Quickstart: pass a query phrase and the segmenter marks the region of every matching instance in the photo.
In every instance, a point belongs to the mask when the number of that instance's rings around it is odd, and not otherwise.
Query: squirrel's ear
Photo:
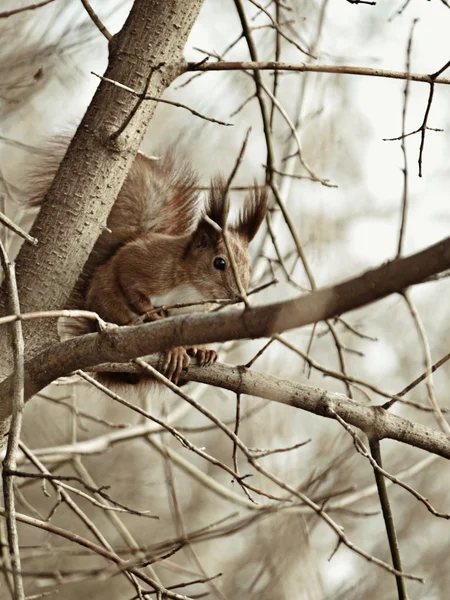
[[[210,225],[204,221],[201,221],[193,235],[192,247],[195,249],[207,249],[214,248],[217,243],[217,239],[220,234]]]
[[[197,231],[197,235],[196,235],[194,244],[195,248],[202,249],[207,249],[213,247],[213,241],[211,237],[210,232],[203,228]]]
[[[226,185],[224,178],[219,175],[217,175],[212,179],[208,198],[205,209],[207,216],[221,227],[223,228],[224,224],[223,203]]]
[[[265,187],[259,187],[255,184],[250,193],[250,195],[245,198],[243,210],[240,212],[237,224],[232,228],[249,243],[255,236],[261,224],[265,217],[267,211],[268,197],[267,191]]]

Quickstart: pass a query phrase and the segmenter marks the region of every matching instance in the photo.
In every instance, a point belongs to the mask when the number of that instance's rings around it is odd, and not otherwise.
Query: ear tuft
[[[224,179],[221,175],[217,175],[212,179],[209,194],[206,206],[206,215],[221,227],[225,226],[223,211],[223,201],[226,187],[226,183]]]
[[[266,215],[268,202],[268,195],[266,187],[260,187],[255,184],[250,193],[246,198],[243,209],[240,213],[238,221],[234,228],[238,234],[250,243],[258,231],[260,226]]]

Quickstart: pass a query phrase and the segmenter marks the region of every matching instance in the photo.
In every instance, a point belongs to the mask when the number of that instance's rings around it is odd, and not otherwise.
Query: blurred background
[[[324,522],[297,501],[291,506],[258,496],[254,505],[226,472],[197,457],[161,428],[79,381],[54,384],[27,404],[22,439],[33,454],[19,456],[21,470],[38,471],[37,458],[53,474],[77,477],[66,490],[77,510],[50,485],[33,479],[17,479],[18,511],[78,533],[135,561],[140,548],[155,561],[142,570],[167,586],[221,574],[219,578],[178,590],[189,597],[320,600],[347,598],[397,598],[394,577],[341,546],[336,550],[336,536]],[[253,245],[254,287],[276,278],[279,282],[253,297],[255,304],[284,299],[352,277],[396,257],[405,187],[405,156],[408,206],[403,252],[409,254],[448,236],[450,214],[448,206],[450,86],[436,85],[427,125],[443,131],[426,130],[421,177],[417,174],[421,133],[405,137],[405,155],[399,141],[383,141],[401,136],[405,96],[405,81],[356,75],[279,72],[275,81],[276,103],[272,103],[275,75],[261,72],[275,158],[272,175],[296,231],[297,246],[276,204],[270,215],[271,233],[265,226]],[[79,1],[56,0],[46,6],[0,20],[0,210],[27,229],[35,216],[20,207],[26,193],[26,171],[38,164],[45,141],[62,132],[74,132],[94,92],[107,61],[107,44]],[[395,395],[448,352],[449,284],[445,277],[410,289],[408,302],[400,294],[344,315],[344,319],[294,331],[271,343],[254,364],[254,370],[348,394],[361,403],[382,403],[383,397],[372,389]],[[404,71],[426,74],[437,72],[449,60],[450,9],[444,0],[378,2],[374,5],[324,0],[287,0],[262,4],[242,0],[259,59]],[[386,562],[391,561],[372,470],[367,460],[355,451],[351,436],[338,423],[254,397],[242,397],[239,435],[247,447],[274,450],[310,440],[305,446],[260,458],[266,468],[325,507],[355,544]],[[267,149],[253,77],[250,72],[220,72],[181,76],[164,96],[234,125],[226,128],[197,118],[185,110],[159,104],[141,149],[154,155],[173,143],[198,171],[204,186],[218,170],[230,174],[248,128],[252,128],[248,147],[236,179],[233,206],[242,204],[245,186],[264,183]],[[19,525],[27,596],[51,592],[51,597],[72,600],[80,597],[117,600],[137,597],[132,584],[104,560],[63,539],[29,526]],[[449,583],[448,553],[449,521],[435,516],[407,492],[393,485],[389,488],[405,571],[427,578],[424,584],[407,582],[410,600],[447,598]],[[250,56],[234,1],[206,0],[185,50],[187,60],[248,60]],[[404,478],[442,513],[450,512],[449,467],[445,460],[393,442],[382,441],[385,469]],[[231,441],[200,413],[168,392],[141,399],[150,410],[227,465],[233,466]],[[420,383],[393,412],[438,429],[428,401],[433,394],[441,407],[448,407],[449,365],[442,366],[428,384]],[[237,402],[233,393],[189,383],[186,391],[233,429]],[[423,123],[429,92],[429,84],[409,82],[404,134],[417,130]],[[112,33],[120,30],[131,2],[91,0],[93,8]],[[226,343],[220,350],[220,361],[246,365],[269,340]],[[252,484],[277,498],[287,495],[238,457],[241,474],[252,473]],[[148,511],[160,519],[104,508],[110,502],[91,491],[105,484],[111,499],[135,511]],[[0,233],[13,258],[21,241],[2,226]],[[0,577],[0,598],[10,598],[8,575]],[[30,2],[3,0],[0,11],[12,10]],[[299,243],[306,257],[313,283],[298,255]],[[301,146],[301,161],[291,124]],[[406,50],[413,29],[411,52]],[[274,19],[285,37],[276,33]]]

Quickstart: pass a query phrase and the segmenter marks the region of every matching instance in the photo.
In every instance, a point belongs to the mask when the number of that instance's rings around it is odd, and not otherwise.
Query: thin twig
[[[386,529],[393,565],[399,571],[403,570],[395,524],[390,504],[389,497],[386,486],[386,482],[383,474],[378,469],[374,469],[374,474],[378,490],[379,497]],[[380,447],[380,441],[376,438],[369,438],[370,450],[374,460],[381,469],[382,467],[382,461]],[[400,575],[395,575],[399,600],[408,600],[405,578]]]
[[[41,311],[19,314],[21,315],[8,315],[0,318],[0,325],[8,324],[20,321],[24,321],[37,319],[58,318],[64,317],[65,318],[81,318],[96,321],[100,329],[101,330],[106,329],[110,326],[116,326],[112,324],[108,324],[99,317],[98,314],[91,311],[79,310],[74,310],[62,309],[64,310]]]
[[[251,70],[255,71],[270,70],[280,70],[298,72],[311,72],[332,74],[353,75],[365,76],[392,79],[407,80],[429,84],[433,82],[446,85],[450,85],[450,78],[437,77],[433,80],[431,75],[427,74],[418,74],[399,71],[340,65],[320,65],[312,63],[291,63],[270,61],[265,62],[252,59],[252,61],[227,62],[225,61],[213,63],[212,62],[201,64],[189,62],[186,68],[187,71],[209,72],[214,71],[234,71]]]
[[[157,379],[166,385],[166,386],[188,402],[211,420],[234,442],[245,455],[250,464],[259,472],[279,487],[306,504],[332,529],[342,543],[365,559],[396,575],[400,575],[410,579],[423,582],[423,578],[410,574],[404,573],[357,547],[344,533],[341,527],[331,519],[331,517],[317,504],[304,494],[291,486],[281,479],[260,465],[249,450],[238,437],[213,414],[187,395],[160,373],[142,359],[136,359],[135,362],[142,366]],[[241,476],[239,483],[246,486],[253,491],[268,497],[274,498],[272,495],[264,493],[259,489],[246,483]],[[224,465],[221,466],[230,472],[232,470]],[[199,448],[195,451],[199,454]]]
[[[87,483],[80,477],[76,476],[54,475],[48,472],[37,473],[14,470],[9,472],[18,477],[33,479],[38,479],[50,481],[64,482],[69,481],[75,481],[81,484],[88,490],[99,495],[103,498],[108,500],[112,504],[128,512],[137,516],[150,518],[151,519],[159,519],[157,515],[152,515],[147,512],[138,511],[130,508],[112,499],[104,490],[110,486],[103,486],[99,488],[94,488]]]
[[[19,318],[12,324],[14,367],[15,371],[12,401],[12,414],[5,458],[3,462],[3,491],[5,507],[7,514],[7,529],[13,580],[14,584],[15,600],[24,600],[25,596],[22,577],[20,573],[21,565],[18,532],[17,528],[14,489],[14,478],[10,472],[16,469],[16,454],[19,446],[24,406],[24,342],[21,322]],[[0,258],[7,282],[9,296],[8,300],[11,310],[16,316],[20,315],[20,305],[15,274],[14,264],[9,262],[7,255],[2,243],[0,241]]]
[[[402,255],[404,237],[406,226],[406,221],[408,209],[408,171],[406,147],[405,142],[406,120],[407,107],[409,92],[409,85],[410,81],[408,77],[406,81],[404,91],[404,101],[402,115],[402,127],[401,148],[404,162],[403,171],[404,180],[403,181],[403,190],[402,205],[401,220],[396,259],[397,259]],[[410,62],[414,29],[418,19],[415,19],[412,25],[407,47],[406,60],[406,70],[409,75],[410,72]]]
[[[106,393],[116,401],[156,423],[173,435],[177,441],[185,447],[203,458],[212,464],[221,468],[230,474],[233,479],[240,482],[242,480],[236,472],[225,464],[207,453],[202,449],[197,447],[184,436],[176,429],[155,416],[126,400],[110,390],[98,382],[86,373],[78,371],[79,375]],[[152,374],[152,376],[160,381],[168,387],[197,407],[199,405],[180,390],[176,385],[171,382],[155,369],[142,359],[139,358],[134,360],[140,367]],[[232,440],[237,439],[231,431],[216,418],[214,417],[214,421],[217,426],[218,422],[232,438]],[[246,485],[262,495],[274,499],[274,497],[259,490],[255,489],[247,483],[242,482],[242,485]],[[205,412],[204,408],[201,412]]]
[[[133,118],[137,113],[144,100],[144,98],[148,91],[154,72],[160,69],[163,65],[161,63],[151,68],[147,77],[146,81],[144,85],[144,91],[142,94],[136,93],[137,98],[136,102],[129,112],[129,113],[115,132],[110,135],[110,140],[113,141],[117,139],[125,130],[128,126]],[[101,80],[106,80],[102,77],[97,75]],[[109,83],[113,82],[113,80],[110,80]],[[121,85],[116,87],[122,87]]]
[[[25,524],[36,527],[80,545],[90,550],[90,552],[103,557],[116,564],[119,570],[124,569],[129,571],[145,583],[149,585],[154,589],[163,592],[166,597],[176,600],[190,600],[190,599],[170,591],[160,585],[151,578],[144,574],[141,570],[134,566],[129,566],[128,561],[125,561],[116,554],[105,549],[85,538],[47,522],[43,521],[18,513],[17,514],[17,520]],[[4,509],[0,507],[0,515],[6,517],[8,512]]]
[[[156,97],[146,94],[146,91],[141,93],[119,82],[97,74],[94,72],[90,72],[95,76],[124,90],[127,91],[137,97],[140,101],[139,106],[142,101],[147,100],[158,102],[187,110],[195,116],[208,121],[225,126],[233,126],[234,124],[203,115],[194,109],[188,106],[178,102]]]
[[[221,231],[223,239],[232,270],[237,289],[240,297],[247,308],[250,304],[247,293],[242,284],[240,277],[239,272],[229,239],[227,229],[227,222],[229,211],[229,191],[233,181],[242,162],[245,152],[251,130],[251,127],[247,131],[238,156],[235,162],[235,164],[226,182],[223,194],[223,205],[222,224]]]
[[[311,58],[317,58],[308,51],[303,48],[296,42],[284,32],[281,26],[263,6],[254,0],[248,0],[268,17],[272,25],[279,35],[291,44],[295,46],[299,51]]]
[[[131,551],[135,551],[139,546],[138,544],[117,513],[108,509],[106,516],[120,535]],[[98,485],[82,462],[81,458],[78,456],[73,460],[72,465],[79,476],[91,486],[98,489]],[[148,573],[157,583],[161,583],[161,582],[157,574],[151,565],[147,564],[145,568]],[[107,500],[104,500],[109,508],[113,508],[112,503]],[[142,553],[137,553],[137,559],[139,560],[144,557]],[[103,498],[97,494],[100,499]]]
[[[311,442],[313,440],[310,438],[305,441],[286,448],[278,448],[271,450],[259,449],[255,448],[251,448],[252,453],[254,454],[255,458],[260,458],[264,457],[278,453],[282,453],[291,451],[302,447]]]
[[[384,520],[394,568],[397,570],[398,574],[395,574],[399,600],[408,600],[404,578],[402,574],[403,569],[400,554],[395,526],[383,471],[382,466],[379,438],[369,437],[369,443],[372,456],[371,457],[356,434],[343,419],[332,410],[336,419],[352,437],[356,450],[368,459],[373,467],[379,498]]]
[[[20,227],[16,224],[4,214],[0,211],[0,222],[7,227],[13,231],[18,235],[34,245],[38,244],[37,238],[31,236]]]
[[[6,525],[5,521],[3,519],[0,523],[0,554],[1,564],[6,568],[3,572],[4,577],[5,581],[5,585],[9,592],[10,598],[14,600],[14,583],[12,577],[12,571],[9,550],[7,538]]]
[[[280,33],[279,29],[275,29],[275,61],[279,62],[281,55],[281,44]],[[277,98],[278,89],[279,81],[279,70],[274,72],[273,80],[272,93],[275,98]],[[281,19],[281,5],[277,2],[275,6],[275,18],[278,23]],[[274,125],[275,105],[273,102],[271,106],[270,117],[270,126],[272,130]]]
[[[330,183],[326,180],[317,176],[312,170],[306,162],[303,156],[303,151],[301,142],[296,128],[285,109],[277,98],[273,94],[271,90],[261,81],[261,89],[267,94],[282,116],[292,133],[297,145],[297,154],[301,164],[306,170],[312,180],[320,183],[326,187],[336,188],[337,186]]]
[[[434,391],[434,387],[432,373],[432,365],[431,352],[423,323],[419,313],[411,299],[408,291],[405,291],[403,296],[407,305],[419,337],[423,352],[425,371],[428,374],[425,380],[428,394],[428,400],[432,408],[437,422],[444,433],[450,436],[450,426],[443,415],[436,398]]]
[[[90,17],[93,22],[105,38],[109,41],[113,39],[112,35],[101,21],[93,9],[88,0],[81,0],[83,5]]]
[[[376,5],[376,1],[368,0],[347,0],[348,3],[353,4],[358,4],[371,5],[375,6]]]
[[[59,481],[50,479],[51,484],[69,508],[85,525],[104,548],[112,552],[113,549],[92,520],[87,515],[76,503],[71,497],[66,488],[70,488],[73,492],[82,494],[79,490],[70,487]],[[20,448],[25,455],[32,463],[37,468],[45,475],[51,475],[50,471],[44,465],[30,449],[21,442]],[[126,571],[124,573],[136,589],[138,585],[134,575]],[[91,502],[93,498],[87,497]]]
[[[7,18],[13,15],[27,11],[32,10],[34,10],[49,4],[55,0],[44,0],[42,2],[12,10],[1,12],[0,13],[0,18]]]
[[[253,75],[256,91],[256,95],[259,103],[265,138],[267,155],[266,162],[270,167],[275,165],[275,158],[274,147],[270,123],[270,115],[262,91],[262,86],[263,80],[260,72],[255,69]],[[253,39],[251,31],[242,1],[243,0],[234,0],[242,28],[242,34],[245,38],[253,64],[259,64],[257,49]],[[272,175],[270,168],[266,171],[266,183],[270,183]],[[187,70],[190,70],[190,63],[188,63]],[[219,64],[217,63],[207,63],[210,64]]]
[[[407,491],[424,505],[430,513],[437,517],[442,518],[446,520],[450,520],[450,513],[443,513],[436,510],[426,498],[399,478],[408,475],[408,469],[395,477],[385,470],[382,465],[373,455],[371,455],[359,437],[347,423],[338,415],[334,413],[336,419],[352,437],[355,448],[358,452],[360,454],[368,460],[375,471],[379,473],[386,479],[393,484],[397,485]],[[428,456],[421,464],[429,466],[431,460]]]

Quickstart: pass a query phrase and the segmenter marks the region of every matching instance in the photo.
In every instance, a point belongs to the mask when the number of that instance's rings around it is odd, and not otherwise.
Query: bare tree
[[[450,258],[450,237],[424,236],[412,244],[411,223],[421,219],[418,176],[428,181],[443,167],[433,165],[433,108],[450,83],[445,58],[428,73],[415,71],[415,41],[419,31],[409,2],[385,9],[372,2],[274,2],[237,1],[227,4],[199,1],[133,2],[125,19],[123,6],[111,2],[99,12],[87,0],[61,11],[58,0],[33,4],[12,2],[0,14],[5,43],[1,89],[0,179],[3,203],[1,348],[0,424],[7,440],[3,465],[2,593],[18,600],[41,597],[49,591],[64,599],[92,593],[97,598],[192,598],[205,596],[258,598],[419,597],[443,597],[447,577],[441,556],[448,519],[445,459],[450,457],[449,426],[440,398],[446,389],[445,295]],[[189,149],[206,180],[222,162],[236,198],[256,182],[270,193],[270,210],[254,257],[253,294],[241,294],[242,306],[227,306],[210,313],[191,313],[129,327],[111,328],[60,343],[56,319],[99,316],[64,311],[65,303],[100,233],[139,147],[159,148],[157,141]],[[82,82],[100,80],[91,102],[80,100],[80,111],[87,107],[31,230],[27,234],[29,214],[17,208],[24,162],[40,162],[42,139],[29,131],[47,97],[56,103],[55,80],[74,90]],[[357,101],[362,80],[379,91],[391,79],[397,90],[396,133],[376,136],[385,149],[395,145],[402,173],[390,206],[378,207],[363,173],[377,173],[377,161],[364,160],[363,145],[375,136]],[[396,45],[404,70],[387,70],[339,59],[326,25],[334,18],[335,33],[353,18],[364,32],[401,26],[405,39]],[[204,369],[192,363],[182,376],[190,383],[180,388],[161,375],[161,353],[170,347],[223,342],[218,363]],[[87,371],[148,372],[167,388],[161,399],[154,391],[117,394],[98,383]],[[390,223],[376,240],[369,262],[361,236],[349,250],[343,244],[355,221],[375,223],[386,216]],[[108,54],[106,72],[94,74],[91,53],[102,47]],[[427,19],[450,18],[446,2],[421,9]],[[216,32],[218,40],[205,49],[198,30],[185,47],[196,18],[205,35]],[[324,197],[328,206],[338,198],[342,204],[320,214],[317,207]],[[56,127],[69,122],[69,107]],[[425,544],[427,559],[413,548]],[[224,27],[215,29],[216,13]]]

